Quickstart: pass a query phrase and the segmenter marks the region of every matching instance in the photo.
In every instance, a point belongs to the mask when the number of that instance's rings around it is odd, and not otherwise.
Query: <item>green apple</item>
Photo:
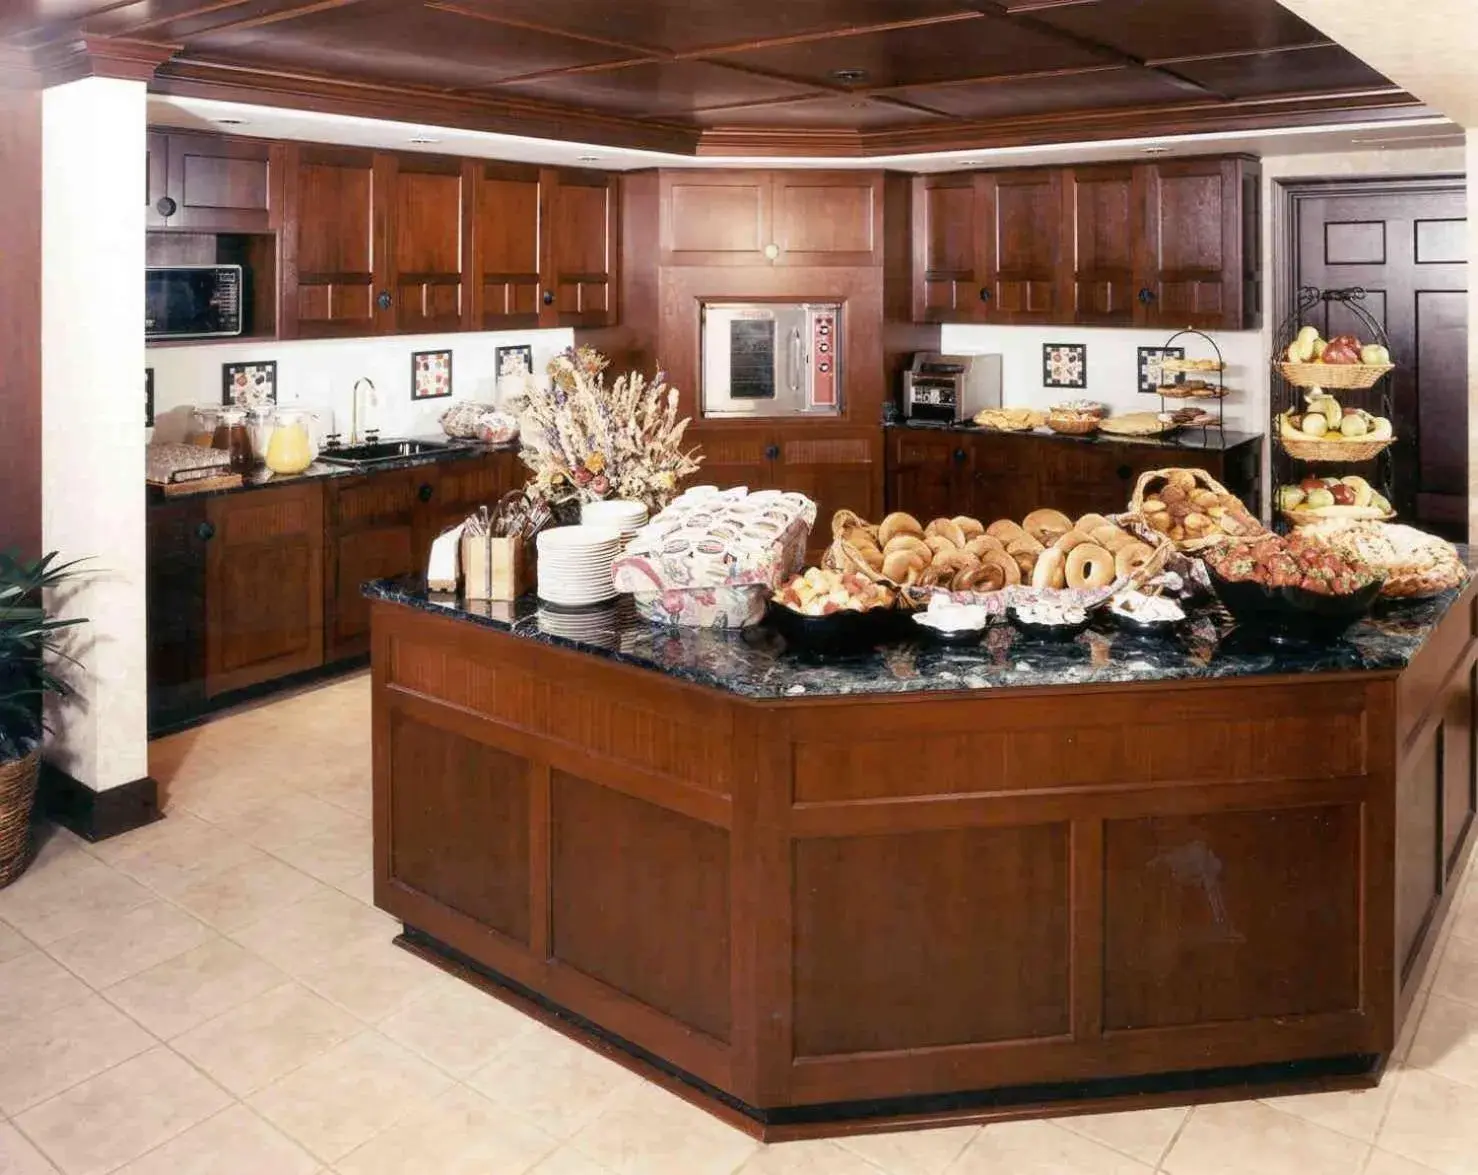
[[[1297,486],[1286,485],[1279,488],[1279,509],[1286,511],[1296,509],[1305,499],[1305,492]]]
[[[1347,438],[1358,438],[1363,437],[1369,432],[1369,425],[1364,417],[1358,413],[1344,416],[1340,424],[1340,433]]]
[[[1306,500],[1306,506],[1310,509],[1318,509],[1334,505],[1335,501],[1333,493],[1328,488],[1309,491]]]
[[[1305,415],[1301,423],[1301,431],[1309,437],[1322,437],[1329,431],[1329,423],[1326,417],[1318,412],[1312,411]]]
[[[1387,348],[1379,344],[1369,344],[1361,348],[1360,354],[1362,363],[1368,365],[1388,365],[1390,361],[1390,354]]]

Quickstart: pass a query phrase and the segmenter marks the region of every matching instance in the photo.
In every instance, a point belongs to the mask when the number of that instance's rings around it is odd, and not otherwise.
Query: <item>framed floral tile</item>
[[[499,347],[495,349],[496,368],[498,377],[509,376],[523,376],[533,373],[533,350],[530,344]]]
[[[452,393],[452,353],[449,349],[413,352],[411,358],[411,397],[413,401],[450,397]]]
[[[259,408],[277,404],[277,361],[254,361],[252,362],[223,364],[222,404],[250,408]]]
[[[1046,388],[1086,389],[1086,344],[1049,344],[1043,345],[1043,381]]]
[[[1164,381],[1160,366],[1162,360],[1170,358],[1184,358],[1184,347],[1138,347],[1137,352],[1138,385],[1140,393],[1155,394]]]

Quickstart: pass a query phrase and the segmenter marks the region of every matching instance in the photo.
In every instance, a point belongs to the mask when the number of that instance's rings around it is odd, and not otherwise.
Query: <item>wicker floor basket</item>
[[[32,851],[31,818],[37,786],[39,755],[35,750],[23,758],[0,763],[0,888],[21,876],[29,864]]]
[[[1394,438],[1379,440],[1329,440],[1311,437],[1307,439],[1296,439],[1279,435],[1278,442],[1280,447],[1292,457],[1300,461],[1338,463],[1354,463],[1372,460],[1381,452],[1394,443]]]
[[[1277,366],[1285,379],[1292,385],[1303,388],[1346,389],[1363,389],[1372,387],[1385,375],[1394,369],[1394,365],[1332,364],[1280,362]]]

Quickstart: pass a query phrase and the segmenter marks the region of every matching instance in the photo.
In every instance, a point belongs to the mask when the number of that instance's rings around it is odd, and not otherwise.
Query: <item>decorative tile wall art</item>
[[[1139,392],[1150,394],[1157,394],[1157,390],[1164,382],[1160,364],[1166,358],[1185,358],[1183,347],[1138,347],[1137,352],[1138,358],[1137,365]]]
[[[1043,381],[1046,388],[1084,389],[1087,385],[1086,376],[1086,344],[1065,344],[1049,343],[1043,345]]]
[[[411,399],[415,401],[448,397],[452,396],[452,350],[414,351],[411,356],[412,374]]]
[[[277,403],[277,361],[254,361],[241,363],[226,363],[222,365],[222,404],[250,408],[261,408]]]

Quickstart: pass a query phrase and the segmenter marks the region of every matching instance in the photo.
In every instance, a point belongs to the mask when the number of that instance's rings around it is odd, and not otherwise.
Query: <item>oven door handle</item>
[[[799,328],[793,328],[790,337],[789,372],[790,390],[793,394],[797,394],[801,391],[802,373],[802,336]]]

